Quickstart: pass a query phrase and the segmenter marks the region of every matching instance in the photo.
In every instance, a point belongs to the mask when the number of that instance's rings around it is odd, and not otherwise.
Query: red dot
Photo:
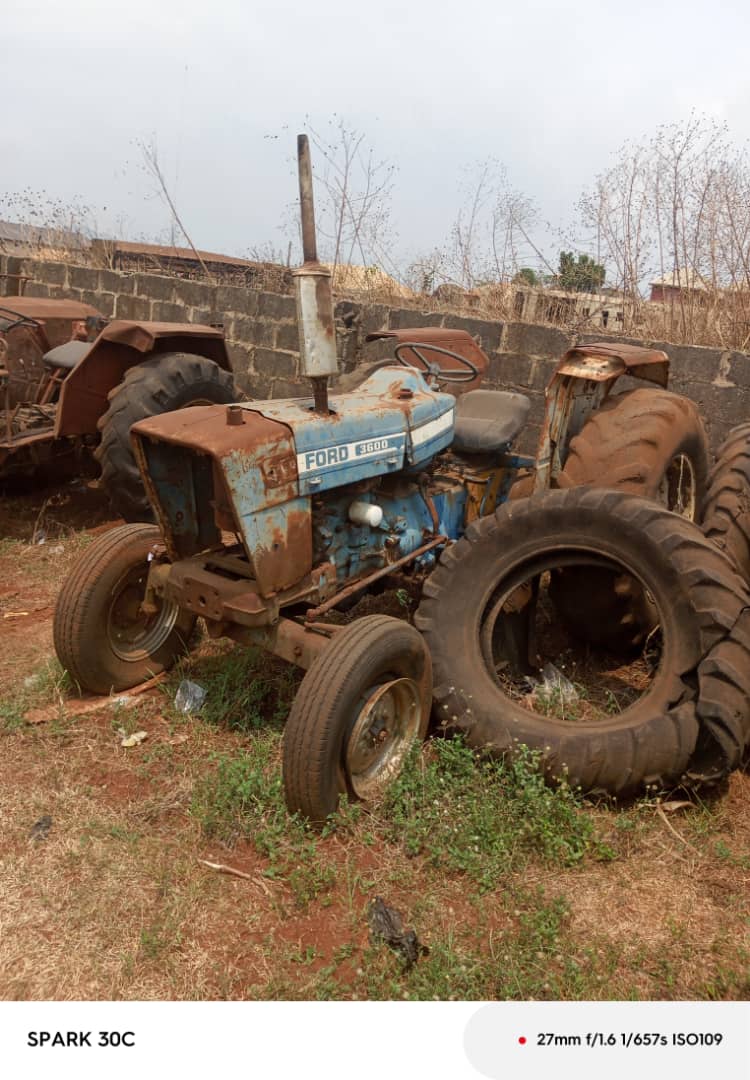
[[[527,1042],[526,1037],[522,1036],[518,1039],[519,1044],[523,1045]]]

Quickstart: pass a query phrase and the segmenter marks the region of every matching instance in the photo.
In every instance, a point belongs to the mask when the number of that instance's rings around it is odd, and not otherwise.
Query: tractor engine
[[[331,396],[326,416],[305,399],[191,408],[140,422],[132,428],[133,443],[147,490],[160,524],[168,556],[175,567],[174,580],[183,579],[187,562],[227,575],[230,567],[263,597],[280,596],[304,584],[318,567],[325,567],[324,591],[334,590],[351,579],[399,561],[438,536],[456,537],[463,527],[469,487],[458,473],[437,474],[434,460],[448,448],[453,438],[455,397],[430,388],[417,371],[402,367],[385,367],[372,374],[356,392]],[[421,558],[420,568],[429,569],[435,558],[429,550]],[[221,556],[221,549],[231,553],[231,563]]]

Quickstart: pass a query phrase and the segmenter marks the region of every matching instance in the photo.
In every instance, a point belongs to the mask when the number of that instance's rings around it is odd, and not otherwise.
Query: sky
[[[625,140],[646,137],[660,124],[684,120],[696,109],[726,123],[738,144],[750,138],[750,7],[739,0],[571,3],[567,0],[481,0],[360,3],[356,0],[318,0],[314,3],[169,0],[135,0],[115,5],[96,0],[4,0],[0,52],[0,194],[32,188],[64,203],[78,201],[93,207],[96,232],[136,239],[164,235],[171,218],[144,169],[139,142],[153,140],[172,195],[197,247],[239,255],[268,244],[284,247],[296,184],[294,172],[295,135],[309,123],[323,132],[334,115],[363,133],[377,156],[396,164],[392,209],[396,261],[409,260],[444,241],[477,163],[491,156],[504,164],[510,185],[535,201],[543,218],[559,226],[573,221],[576,201]]]

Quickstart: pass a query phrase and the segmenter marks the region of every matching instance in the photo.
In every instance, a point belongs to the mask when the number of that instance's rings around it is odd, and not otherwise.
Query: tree
[[[733,145],[726,127],[705,116],[693,114],[685,121],[659,127],[652,136],[637,143],[626,143],[617,154],[614,164],[595,179],[592,189],[583,196],[580,207],[583,224],[589,231],[589,241],[625,296],[629,330],[653,337],[745,349],[750,337],[750,159],[746,148]],[[660,311],[643,299],[654,279],[666,280],[671,290]]]
[[[539,277],[535,271],[529,267],[521,267],[513,277],[513,283],[519,285],[524,285],[534,287],[541,284]]]
[[[556,283],[559,288],[573,292],[596,292],[601,288],[604,282],[606,273],[604,266],[598,263],[588,255],[580,254],[576,257],[572,252],[561,251],[559,261],[559,269],[556,278]]]
[[[316,222],[320,249],[326,259],[332,263],[334,276],[338,266],[354,264],[378,267],[394,277],[401,276],[393,258],[395,239],[391,219],[391,204],[396,168],[390,160],[377,158],[364,133],[348,126],[342,118],[334,115],[324,133],[313,127],[308,116],[306,126],[315,149],[314,174],[316,185]]]

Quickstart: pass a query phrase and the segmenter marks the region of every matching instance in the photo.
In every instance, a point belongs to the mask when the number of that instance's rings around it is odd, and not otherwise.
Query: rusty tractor
[[[317,260],[309,148],[303,135],[298,144],[305,265],[295,272],[303,373],[311,379],[312,398],[250,402],[181,411],[141,421],[132,428],[134,450],[158,524],[123,525],[99,537],[83,554],[60,592],[53,625],[57,655],[77,683],[94,693],[120,692],[171,666],[186,649],[199,616],[210,634],[262,647],[306,670],[285,726],[283,768],[287,807],[319,823],[336,810],[341,796],[373,802],[400,769],[410,746],[434,725],[463,734],[470,746],[508,756],[522,743],[533,748],[546,775],[619,796],[659,785],[713,783],[737,765],[749,732],[750,665],[736,662],[748,649],[749,596],[730,563],[690,519],[703,493],[706,439],[693,406],[665,390],[669,363],[665,353],[604,344],[579,347],[564,356],[551,381],[536,460],[513,453],[513,445],[527,422],[530,402],[520,394],[478,388],[487,359],[467,333],[406,330],[397,335],[393,360],[376,366],[358,385],[329,395],[328,380],[338,373],[329,274]],[[389,584],[420,598],[413,622],[372,613],[341,622],[352,602]],[[584,696],[577,682],[592,671],[607,678],[603,697]],[[612,387],[626,373],[649,384],[614,397]],[[574,671],[570,642],[585,640],[585,666]],[[636,665],[635,687],[623,678],[626,664]],[[601,641],[599,619],[610,625],[612,641]]]
[[[227,403],[236,400],[229,361],[222,331],[216,327],[152,322],[109,321],[89,305],[70,300],[43,299],[21,296],[0,299],[0,476],[32,470],[51,460],[93,449],[101,468],[101,482],[117,512],[128,521],[147,520],[152,516],[129,441],[129,429],[136,420],[189,405]]]

